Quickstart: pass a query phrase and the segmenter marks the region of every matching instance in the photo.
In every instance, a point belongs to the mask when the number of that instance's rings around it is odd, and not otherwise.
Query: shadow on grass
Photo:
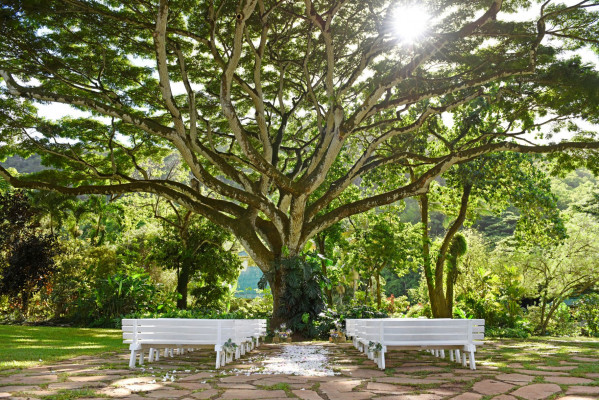
[[[0,370],[19,368],[27,368],[47,362],[63,360],[84,355],[92,355],[105,352],[122,350],[126,348],[122,343],[121,331],[117,330],[103,329],[74,328],[54,327],[40,327],[5,325],[0,325]]]

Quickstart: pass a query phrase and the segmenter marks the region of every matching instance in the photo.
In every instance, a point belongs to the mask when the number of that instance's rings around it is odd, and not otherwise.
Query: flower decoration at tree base
[[[293,333],[291,329],[288,329],[285,323],[284,323],[280,325],[279,329],[275,329],[274,334],[275,334],[273,338],[273,343],[278,343],[284,341],[290,343],[292,342],[291,334]]]

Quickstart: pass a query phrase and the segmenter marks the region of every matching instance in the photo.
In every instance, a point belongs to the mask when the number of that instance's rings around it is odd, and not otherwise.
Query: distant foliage
[[[229,312],[244,315],[244,318],[271,318],[273,307],[273,297],[269,288],[263,290],[257,289],[258,296],[254,298],[245,298],[235,297],[231,299]]]
[[[589,293],[584,295],[574,303],[576,317],[581,323],[581,333],[587,336],[599,337],[599,293]]]
[[[369,306],[358,306],[354,307],[341,307],[337,310],[327,309],[318,315],[318,319],[314,324],[316,336],[321,339],[329,339],[330,330],[335,329],[339,326],[343,329],[346,329],[346,319],[360,319],[383,318],[389,317],[389,314],[385,312]]]
[[[577,322],[574,318],[569,307],[565,303],[561,302],[555,309],[553,315],[549,318],[544,332],[540,332],[537,328],[535,333],[543,335],[554,336],[576,336],[580,334],[580,330]],[[530,306],[527,310],[527,318],[530,322],[532,326],[537,327],[543,322],[543,312],[546,314],[547,310],[543,311],[541,306]]]

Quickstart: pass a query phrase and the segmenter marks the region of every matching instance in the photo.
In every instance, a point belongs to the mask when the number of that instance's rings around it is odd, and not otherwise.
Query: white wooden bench
[[[260,339],[266,337],[266,319],[236,319],[236,329],[240,336],[239,340],[243,340],[247,345],[246,350],[251,350],[256,347],[260,345]]]
[[[265,334],[259,328],[266,325],[266,320],[201,319],[160,318],[158,319],[122,319],[122,327],[124,343],[130,344],[131,353],[129,367],[135,367],[137,355],[141,366],[143,363],[144,351],[149,350],[148,361],[159,358],[159,349],[164,349],[166,355],[176,349],[180,352],[191,349],[202,348],[213,348],[216,353],[216,368],[224,366],[227,361],[237,358],[247,349],[248,343],[253,343],[256,335]],[[236,345],[235,349],[226,346],[225,343],[229,340]]]
[[[346,320],[347,331],[348,335],[352,336],[354,345],[374,360],[381,369],[385,369],[385,353],[389,350],[428,350],[438,356],[445,357],[445,350],[449,350],[450,360],[462,361],[462,366],[466,366],[466,353],[468,357],[471,370],[476,368],[474,355],[477,345],[483,344],[484,334],[484,319],[426,319],[392,318],[389,319],[362,319]]]

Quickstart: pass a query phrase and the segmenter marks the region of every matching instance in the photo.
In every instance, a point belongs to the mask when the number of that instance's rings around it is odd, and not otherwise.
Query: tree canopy
[[[595,68],[582,62],[572,51],[598,44],[597,0],[584,0],[570,6],[549,0],[542,3],[518,0],[430,0],[417,3],[427,13],[426,29],[419,37],[403,38],[394,27],[408,14],[410,1],[307,0],[298,3],[279,0],[157,0],[153,1],[73,0],[30,2],[6,0],[0,8],[0,156],[40,154],[50,169],[18,178],[0,166],[0,176],[18,187],[56,190],[68,194],[113,194],[145,191],[172,200],[232,232],[265,272],[282,256],[299,254],[310,238],[343,219],[409,197],[423,195],[434,178],[457,165],[493,152],[552,153],[565,166],[585,165],[596,172],[599,143],[592,134],[575,125],[575,117],[598,122],[599,77]],[[84,112],[86,116],[48,120],[37,115],[36,104],[62,103]],[[155,172],[151,165],[176,151],[189,173],[178,179]],[[549,142],[550,134],[566,128],[572,133],[567,141]],[[445,120],[453,118],[454,125],[465,129],[436,129]],[[530,133],[545,141],[541,145],[530,142]]]

